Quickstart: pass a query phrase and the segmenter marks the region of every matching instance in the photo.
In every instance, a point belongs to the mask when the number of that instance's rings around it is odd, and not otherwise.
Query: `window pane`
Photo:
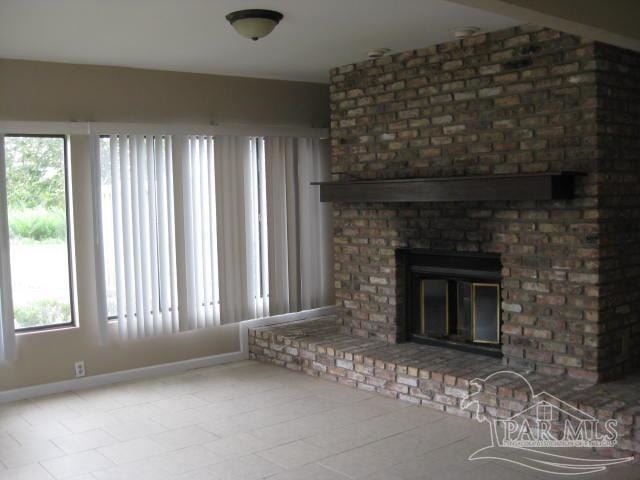
[[[64,324],[70,324],[72,320],[67,211],[65,142],[62,137],[41,137],[15,136],[5,138],[7,193],[13,299],[16,329]]]

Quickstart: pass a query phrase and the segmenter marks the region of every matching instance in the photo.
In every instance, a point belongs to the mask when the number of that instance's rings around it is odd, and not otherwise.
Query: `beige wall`
[[[132,122],[232,123],[270,125],[291,125],[321,127],[328,126],[328,86],[321,84],[182,73],[114,67],[77,65],[0,59],[0,120]]]
[[[323,85],[147,71],[129,69],[77,66],[0,60],[0,120],[66,120],[134,122],[176,122],[203,123],[212,118],[224,123],[306,125],[323,126],[327,124],[327,87]],[[105,346],[99,345],[96,307],[95,274],[93,255],[89,136],[75,135],[70,138],[76,261],[79,326],[75,328],[17,335],[17,360],[8,366],[0,366],[0,391],[73,378],[73,364],[81,359],[86,362],[87,375],[92,375],[236,351],[239,347],[238,326],[228,326],[124,343],[116,341]]]

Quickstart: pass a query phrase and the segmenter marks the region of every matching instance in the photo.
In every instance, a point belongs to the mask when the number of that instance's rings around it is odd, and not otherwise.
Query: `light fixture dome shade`
[[[249,10],[242,10],[233,12],[227,15],[226,18],[238,33],[244,37],[255,41],[270,34],[284,16],[279,12],[268,10],[253,9]]]

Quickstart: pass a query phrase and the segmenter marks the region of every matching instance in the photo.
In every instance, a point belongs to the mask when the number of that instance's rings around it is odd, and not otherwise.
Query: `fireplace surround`
[[[488,254],[450,252],[446,253],[434,253],[424,249],[397,249],[398,266],[404,274],[404,310],[401,314],[404,322],[404,340],[450,348],[497,357],[501,357],[501,263],[498,255]]]
[[[504,365],[549,376],[567,376],[592,382],[603,381],[635,370],[640,360],[640,298],[636,286],[640,281],[640,95],[640,54],[531,24],[334,68],[331,72],[330,93],[332,159],[332,184],[321,187],[333,203],[335,272],[334,279],[339,321],[349,334],[396,343],[406,339],[404,278],[395,256],[398,248],[422,248],[434,253],[460,252],[498,255],[501,263],[501,349]],[[533,188],[531,181],[553,183],[555,172],[584,172],[574,178],[571,195],[556,194],[553,189]],[[494,188],[489,196],[485,181]],[[412,200],[415,190],[422,198]],[[510,191],[507,198],[496,193]]]

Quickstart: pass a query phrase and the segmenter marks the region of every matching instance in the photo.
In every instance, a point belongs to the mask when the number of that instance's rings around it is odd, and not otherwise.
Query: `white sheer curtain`
[[[330,274],[332,262],[330,208],[320,202],[318,188],[310,185],[312,181],[328,180],[329,172],[328,153],[320,140],[313,138],[268,137],[264,139],[265,157],[267,210],[269,290],[271,314],[278,314],[329,305],[333,302]]]
[[[114,135],[109,138],[110,169],[107,182],[97,177],[101,172],[100,156],[95,154],[94,177],[94,197],[96,244],[101,255],[96,255],[96,269],[99,277],[105,278],[104,246],[107,234],[112,236],[117,311],[116,316],[120,338],[131,339],[178,331],[178,304],[176,274],[176,259],[173,184],[173,170],[171,136]],[[104,322],[107,312],[105,295],[103,290],[98,294],[99,301],[98,310]],[[111,198],[110,215],[105,217],[106,206],[102,205],[103,189],[107,189]],[[99,289],[105,285],[98,282]]]
[[[8,362],[14,359],[15,353],[15,339],[13,305],[12,298],[10,264],[9,235],[7,209],[6,172],[4,142],[4,136],[0,134],[0,362]]]
[[[264,316],[269,314],[269,305],[261,272],[261,231],[259,217],[260,196],[258,183],[259,173],[259,160],[255,138],[239,136],[220,136],[215,138],[214,145],[215,182],[218,241],[218,255],[220,306],[220,320],[222,324],[231,323]]]

